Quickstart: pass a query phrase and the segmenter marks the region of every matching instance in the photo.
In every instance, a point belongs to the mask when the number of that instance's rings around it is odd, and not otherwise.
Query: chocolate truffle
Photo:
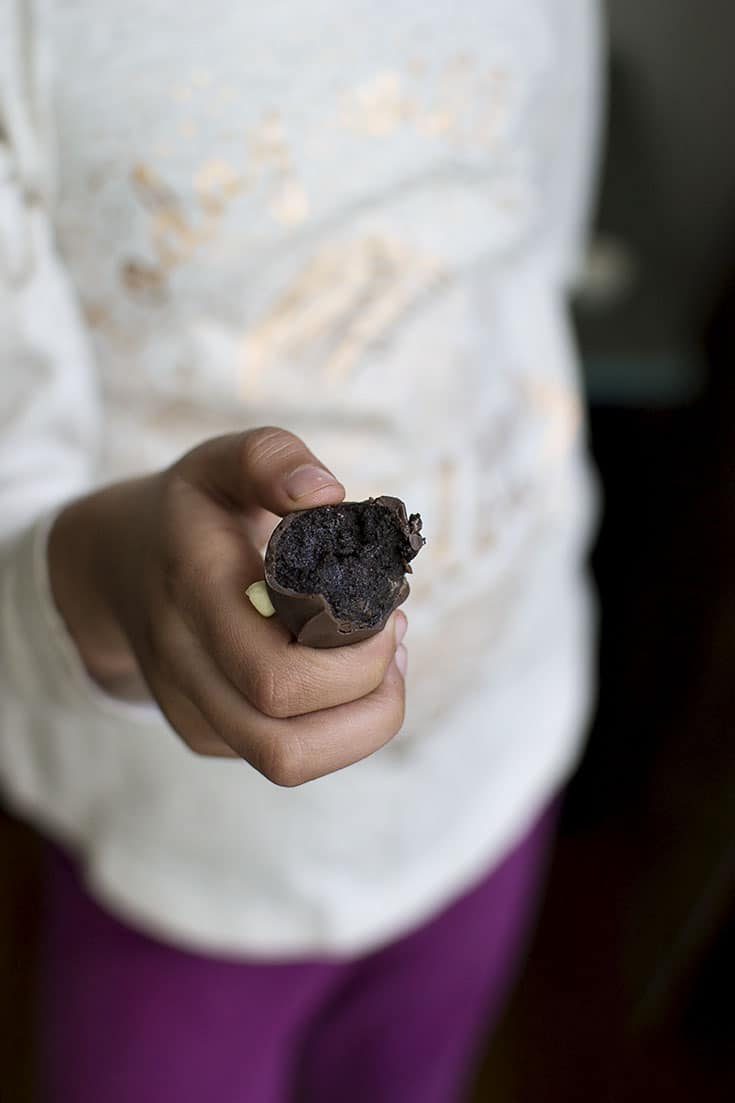
[[[276,614],[302,645],[327,648],[358,642],[379,632],[393,612],[409,595],[409,586],[404,574],[413,572],[410,563],[426,541],[420,534],[422,523],[419,514],[408,516],[404,503],[397,498],[384,496],[364,501],[322,506],[289,514],[279,524],[270,538],[265,557],[265,580]]]

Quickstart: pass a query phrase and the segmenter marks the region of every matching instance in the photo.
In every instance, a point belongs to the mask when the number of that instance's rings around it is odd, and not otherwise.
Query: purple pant
[[[420,928],[374,952],[355,959],[276,962],[216,959],[175,949],[125,926],[89,899],[69,861],[54,850],[50,855],[42,985],[40,1055],[42,1088],[40,1103],[399,1103],[455,1103],[465,1098],[481,1047],[500,1011],[522,958],[556,817],[556,801],[509,856],[484,880]]]

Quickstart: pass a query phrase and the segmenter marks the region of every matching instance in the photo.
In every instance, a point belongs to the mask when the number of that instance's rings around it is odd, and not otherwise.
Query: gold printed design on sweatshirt
[[[253,399],[260,391],[267,370],[297,361],[331,385],[344,382],[355,369],[363,355],[373,345],[386,337],[416,303],[449,278],[442,260],[422,252],[396,238],[383,234],[375,234],[345,241],[329,242],[321,247],[247,333],[241,345],[242,396]]]
[[[356,134],[375,139],[383,139],[412,133],[430,139],[487,146],[494,143],[508,113],[511,97],[510,76],[504,66],[497,64],[482,68],[471,54],[461,51],[440,66],[431,66],[419,58],[410,58],[405,73],[394,70],[381,70],[346,91],[339,105],[338,120],[341,127]]]
[[[573,387],[558,380],[531,378],[523,381],[523,393],[528,403],[542,418],[545,429],[544,436],[544,455],[546,460],[555,462],[567,455],[578,438],[582,423],[582,410],[579,396]]]
[[[131,188],[139,203],[147,211],[150,254],[147,258],[135,257],[126,259],[120,266],[119,280],[128,292],[153,304],[160,301],[168,273],[198,257],[202,249],[220,236],[233,204],[247,193],[254,208],[252,218],[268,217],[286,229],[301,225],[311,214],[311,202],[294,166],[283,120],[279,112],[269,109],[247,134],[242,152],[245,167],[239,168],[221,156],[207,156],[194,167],[188,193],[179,194],[166,182],[158,169],[143,161],[136,163],[130,175]],[[179,102],[189,98],[193,91],[210,88],[203,69],[192,74],[191,84],[175,86],[172,95]],[[198,124],[187,118],[178,124],[178,139],[195,138],[198,132]],[[217,102],[229,102],[235,91],[226,86],[212,89],[217,95]],[[165,147],[165,158],[158,145],[159,160],[169,160],[174,153],[171,147]]]
[[[370,137],[383,137],[393,134],[399,127],[413,118],[416,112],[416,101],[406,92],[404,80],[398,72],[382,71],[369,80],[360,84],[345,96],[340,106],[340,122],[346,128]]]
[[[137,163],[131,174],[131,185],[140,203],[147,213],[151,258],[128,258],[120,265],[120,281],[130,293],[145,295],[149,302],[156,301],[148,293],[162,291],[169,272],[193,259],[200,249],[216,237],[230,204],[247,188],[247,181],[227,162],[219,158],[208,158],[197,166],[192,182],[193,203],[185,204],[155,170],[145,163]]]

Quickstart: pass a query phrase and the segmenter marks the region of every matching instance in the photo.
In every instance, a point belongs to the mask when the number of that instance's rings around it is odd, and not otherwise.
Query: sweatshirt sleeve
[[[65,502],[85,492],[93,482],[101,416],[90,349],[73,291],[55,247],[52,218],[54,179],[53,148],[48,109],[48,65],[36,31],[37,8],[24,0],[1,0],[0,5],[0,773],[14,790],[21,787],[29,728],[43,726],[50,714],[67,711],[71,717],[87,709],[119,710],[128,707],[107,698],[90,680],[52,600],[48,579],[45,539],[53,517]]]
[[[34,32],[35,6],[20,0],[5,0],[0,6],[0,335],[0,378],[0,538],[4,547],[43,512],[84,489],[91,481],[100,417],[90,351],[73,293],[54,246],[52,220],[54,179],[53,150],[47,106],[49,77],[47,61]]]

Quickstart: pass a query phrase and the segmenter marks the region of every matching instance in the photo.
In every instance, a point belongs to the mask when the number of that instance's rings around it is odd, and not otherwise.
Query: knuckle
[[[259,771],[272,783],[279,787],[291,788],[301,785],[311,777],[305,766],[303,755],[297,742],[291,739],[281,738],[274,738],[267,746],[261,755],[261,760],[258,765]]]
[[[211,739],[207,739],[196,733],[178,733],[184,743],[193,754],[198,757],[212,757],[213,751],[211,743]]]
[[[179,701],[166,699],[165,694],[160,703],[166,719],[183,744],[195,755],[201,757],[207,757],[213,754],[213,743],[212,732],[198,722],[196,717],[191,715],[191,710]]]
[[[395,687],[391,687],[391,691],[384,696],[381,702],[381,720],[383,729],[387,739],[393,738],[400,730],[405,718],[405,688],[401,679],[396,679],[399,683]]]
[[[242,440],[241,451],[241,458],[243,466],[247,469],[258,469],[273,462],[274,459],[281,459],[286,455],[300,451],[303,447],[302,442],[295,435],[288,431],[277,427],[267,426],[252,431],[245,434]]]
[[[155,509],[155,518],[159,547],[167,543],[171,547],[178,548],[181,531],[186,532],[190,526],[190,521],[192,506],[192,495],[195,485],[187,471],[186,457],[174,467],[163,473],[160,490]]]
[[[277,672],[271,667],[261,665],[251,672],[250,685],[250,701],[261,714],[274,719],[283,719],[291,716],[291,695],[288,684],[288,679],[279,678]]]
[[[395,653],[395,645],[392,640],[382,641],[382,645],[369,668],[373,682],[373,686],[376,687],[382,683],[392,663]]]
[[[394,632],[388,627],[365,642],[365,655],[359,656],[361,669],[369,671],[371,676],[378,680],[376,684],[382,680],[393,659],[396,648]]]
[[[402,684],[394,700],[394,706],[392,716],[391,733],[391,737],[396,735],[402,727],[405,719],[405,690]]]
[[[321,675],[332,683],[354,688],[354,699],[374,690],[381,684],[390,662],[390,655],[379,645],[368,646],[375,642],[370,638],[365,644],[332,649],[327,655],[326,661],[329,665],[324,667]]]

